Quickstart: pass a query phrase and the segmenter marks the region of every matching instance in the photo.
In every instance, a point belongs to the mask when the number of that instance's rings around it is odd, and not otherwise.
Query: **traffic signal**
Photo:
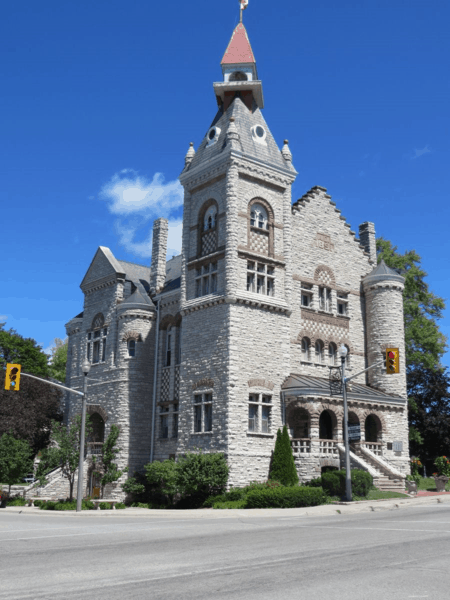
[[[6,370],[5,385],[5,389],[8,390],[18,391],[20,388],[20,382],[21,364],[12,364],[8,363]]]
[[[399,348],[386,348],[386,374],[399,374]]]

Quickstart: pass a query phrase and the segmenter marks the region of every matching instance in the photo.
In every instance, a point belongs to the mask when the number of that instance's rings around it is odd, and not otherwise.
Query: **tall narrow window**
[[[178,412],[179,408],[178,404],[174,404],[173,407],[173,412],[172,433],[172,437],[177,438],[178,436]]]
[[[323,363],[324,361],[324,345],[322,341],[321,340],[317,340],[315,344],[315,362],[318,363]]]
[[[196,394],[194,397],[194,433],[204,433],[212,431],[212,395],[210,392],[205,394]]]
[[[217,291],[217,273],[218,267],[217,262],[213,262],[204,265],[196,269],[196,297],[199,297],[218,292]]]
[[[302,360],[308,362],[310,359],[309,353],[310,341],[308,338],[304,337],[301,342],[301,346]]]
[[[128,341],[128,355],[129,357],[133,357],[135,356],[136,342],[134,339],[132,339]]]
[[[335,344],[331,342],[330,341],[328,348],[329,365],[332,366],[336,365],[337,359],[337,348]]]
[[[260,204],[256,203],[252,205],[250,215],[250,222],[251,226],[263,229],[268,229],[268,223],[267,212],[265,208]]]
[[[172,329],[170,325],[167,330],[166,339],[166,365],[164,366],[170,366],[171,364],[172,341]]]
[[[87,345],[86,356],[88,360],[94,364],[105,362],[106,358],[106,339],[108,331],[106,327],[103,327],[104,321],[103,315],[99,314],[93,319],[93,327],[96,326],[98,327],[92,331],[88,332],[87,339]]]
[[[328,312],[332,311],[331,310],[331,291],[329,288],[323,287],[319,287],[319,309]]]

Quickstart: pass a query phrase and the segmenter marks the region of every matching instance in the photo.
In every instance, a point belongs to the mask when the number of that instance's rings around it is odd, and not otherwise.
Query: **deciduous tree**
[[[27,441],[15,438],[11,431],[3,434],[0,438],[0,482],[8,484],[10,494],[11,485],[19,482],[29,473],[33,471],[33,467],[32,452],[30,446]]]

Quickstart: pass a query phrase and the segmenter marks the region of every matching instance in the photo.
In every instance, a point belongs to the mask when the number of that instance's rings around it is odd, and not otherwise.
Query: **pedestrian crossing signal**
[[[5,390],[9,390],[18,391],[20,388],[20,382],[21,364],[12,364],[8,363],[6,369],[5,386]]]
[[[399,374],[399,348],[386,348],[386,374]]]

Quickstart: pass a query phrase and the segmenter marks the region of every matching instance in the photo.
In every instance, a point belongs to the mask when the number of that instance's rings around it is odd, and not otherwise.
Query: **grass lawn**
[[[420,482],[419,483],[418,490],[432,491],[436,491],[436,487],[435,483],[434,478],[430,477],[431,478],[421,478]],[[450,481],[449,481],[446,486],[445,490],[450,492]]]

